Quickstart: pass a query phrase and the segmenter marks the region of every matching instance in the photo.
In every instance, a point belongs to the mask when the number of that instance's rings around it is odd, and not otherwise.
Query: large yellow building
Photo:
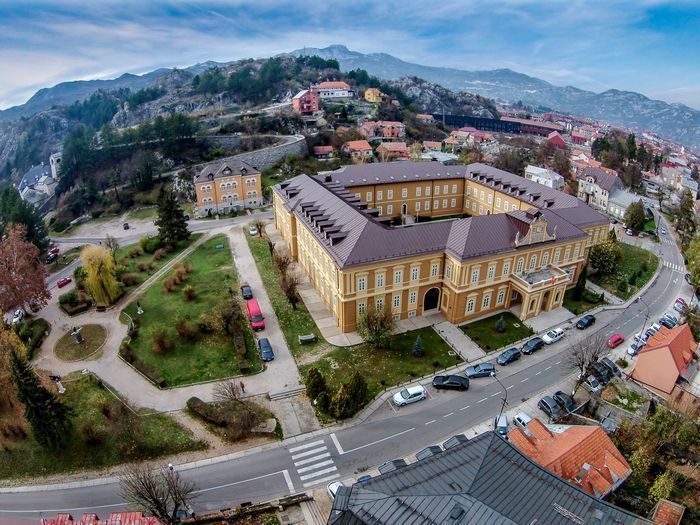
[[[246,162],[240,161],[225,160],[211,163],[204,166],[194,180],[196,199],[194,210],[196,216],[201,217],[209,214],[216,215],[229,212],[233,210],[240,211],[247,208],[257,208],[263,204],[261,174],[259,170]]]
[[[273,187],[275,224],[291,251],[345,332],[356,330],[358,316],[370,307],[391,309],[397,320],[422,315],[427,311],[440,310],[449,321],[457,324],[509,309],[524,320],[562,305],[565,289],[574,284],[592,245],[607,239],[609,220],[574,197],[483,164],[449,166],[428,162],[401,162],[347,167],[315,177],[301,175]],[[428,222],[392,228],[391,219],[397,214]],[[450,220],[434,220],[457,215],[469,217]]]

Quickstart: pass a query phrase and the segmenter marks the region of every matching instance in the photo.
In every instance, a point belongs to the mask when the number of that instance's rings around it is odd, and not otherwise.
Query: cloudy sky
[[[143,73],[159,67],[186,66],[206,60],[223,61],[247,57],[262,57],[299,48],[342,44],[361,52],[386,52],[411,62],[471,69],[508,68],[538,77],[557,85],[570,85],[599,92],[611,88],[637,91],[653,98],[700,107],[700,1],[637,0],[633,1],[601,0],[431,0],[373,1],[310,0],[300,1],[264,0],[195,1],[175,0],[0,0],[0,109],[24,102],[38,89],[68,80],[118,77],[122,72]]]

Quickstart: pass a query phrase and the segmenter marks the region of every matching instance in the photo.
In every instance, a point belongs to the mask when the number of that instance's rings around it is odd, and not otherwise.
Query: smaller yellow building
[[[257,168],[243,161],[221,161],[206,165],[194,179],[196,198],[194,212],[197,217],[227,213],[233,210],[240,211],[247,208],[256,208],[263,204],[261,173]]]
[[[381,103],[383,95],[381,91],[377,88],[369,88],[365,91],[364,96],[365,100],[372,103]]]

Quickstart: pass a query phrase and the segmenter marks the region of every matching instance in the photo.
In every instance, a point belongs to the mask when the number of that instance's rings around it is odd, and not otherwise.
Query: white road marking
[[[300,479],[303,481],[309,480],[325,474],[329,474],[329,473],[337,471],[337,467],[333,466],[313,473],[300,476]]]
[[[337,450],[340,455],[344,454],[343,448],[342,447],[339,442],[335,433],[330,433],[330,437],[332,441],[336,447]]]
[[[470,408],[471,405],[466,405],[468,406],[465,406],[459,409],[461,411],[465,410],[469,408]]]
[[[296,466],[300,466],[308,464],[325,458],[330,457],[330,454],[331,453],[327,452],[322,454],[294,462],[295,467]]]
[[[506,390],[510,390],[510,389],[514,388],[514,385],[509,385],[511,386],[506,387]]]
[[[294,455],[292,455],[292,460],[296,460],[301,458],[310,456],[316,454],[321,453],[327,450],[327,446],[323,446],[310,450]]]
[[[529,380],[529,378],[523,378],[525,379],[521,380],[521,383],[523,383]]]
[[[539,371],[535,373],[535,375],[539,375],[543,372],[541,371]]]
[[[316,441],[299,446],[288,449],[290,453],[294,453],[303,450],[321,445],[324,443],[323,440],[320,440]]]
[[[435,422],[437,420],[431,420],[427,422],[426,421],[425,425],[429,425]]]
[[[454,412],[450,412],[450,413],[443,415],[443,418],[446,418],[451,416],[454,415]]]
[[[318,469],[319,468],[328,466],[333,464],[333,460],[331,459],[302,468],[297,469],[297,472],[300,474],[314,470]]]
[[[549,367],[548,365],[545,369],[545,371],[546,371],[552,368],[551,364]]]
[[[288,470],[284,469],[282,472],[288,487],[290,494],[294,494],[296,491],[290,476]]]
[[[487,398],[484,398],[478,401],[477,400],[477,404],[483,402],[487,400]]]
[[[339,477],[339,474],[334,474],[329,476],[305,483],[302,485],[306,488],[314,486],[330,481]]]
[[[405,430],[401,432],[391,435],[369,443],[359,446],[349,450],[346,450],[345,453],[346,454],[371,446],[405,434],[414,430],[415,430],[415,426]]]
[[[493,394],[489,397],[495,397],[501,393],[499,392],[497,392]]]
[[[283,475],[287,481],[288,487],[294,488],[291,483],[291,479],[287,470],[283,470],[243,480],[220,485],[203,489],[195,490],[194,493],[202,493],[220,489],[248,482],[266,478],[275,475],[279,474],[283,474]]]
[[[561,361],[558,361],[554,364],[559,364],[563,361],[559,360]]]

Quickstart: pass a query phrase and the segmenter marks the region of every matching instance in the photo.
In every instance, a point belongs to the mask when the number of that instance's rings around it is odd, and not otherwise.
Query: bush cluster
[[[307,374],[306,381],[307,396],[315,403],[318,410],[337,419],[343,419],[354,416],[365,404],[369,394],[367,382],[359,372],[354,372],[347,383],[344,383],[334,392],[329,389],[324,377],[318,369],[310,368]]]
[[[235,401],[212,403],[207,403],[196,397],[191,397],[186,404],[188,410],[205,421],[220,428],[225,429],[225,437],[232,442],[240,439],[249,433],[252,427],[260,421],[260,416],[246,403],[242,401]]]
[[[187,320],[183,318],[179,317],[175,323],[175,328],[177,333],[180,338],[186,341],[192,341],[196,339],[198,335],[198,328],[196,324],[192,323]]]
[[[135,273],[126,273],[122,274],[120,279],[121,283],[125,286],[132,286],[138,283],[139,281],[139,275]]]
[[[165,327],[161,326],[156,326],[151,332],[151,349],[154,354],[166,354],[172,349],[173,343],[171,335]]]
[[[153,254],[159,249],[163,247],[161,240],[157,237],[144,237],[139,240],[139,244],[142,251],[150,254]]]

